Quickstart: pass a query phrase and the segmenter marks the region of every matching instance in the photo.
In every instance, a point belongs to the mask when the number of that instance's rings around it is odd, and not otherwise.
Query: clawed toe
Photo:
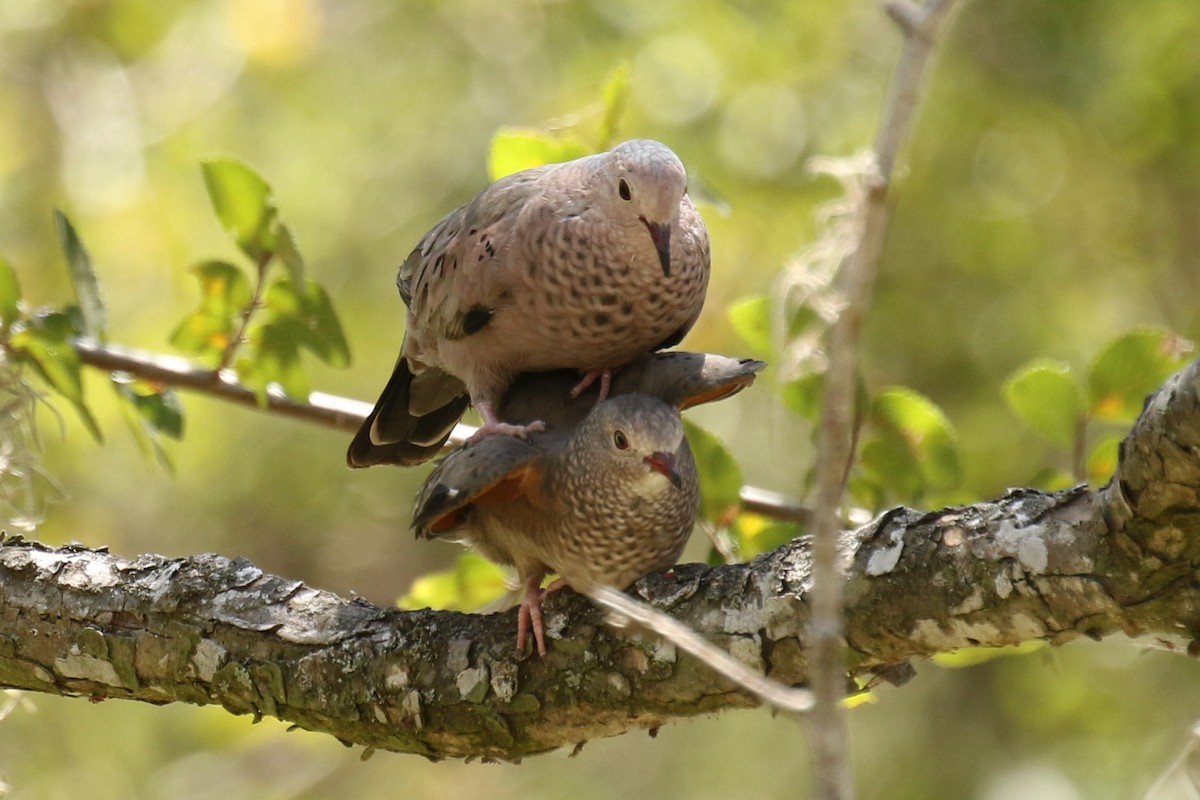
[[[499,422],[485,424],[465,441],[469,444],[474,443],[492,435],[507,435],[526,439],[530,433],[545,431],[545,422],[536,421],[525,425],[517,425]]]

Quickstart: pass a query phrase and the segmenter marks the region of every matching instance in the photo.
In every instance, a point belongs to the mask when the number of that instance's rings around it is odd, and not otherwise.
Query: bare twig
[[[311,393],[307,402],[297,401],[274,389],[268,391],[265,401],[260,403],[258,395],[232,378],[227,371],[222,371],[215,381],[213,371],[197,367],[183,358],[128,349],[81,338],[72,342],[84,364],[110,372],[122,372],[167,386],[191,391],[298,420],[351,432],[356,431],[371,409],[370,403],[318,392]],[[772,518],[808,525],[812,511],[796,501],[776,492],[748,485],[741,488],[742,506],[744,510]],[[459,423],[447,443],[448,448],[460,445],[475,432],[475,427]]]
[[[233,365],[236,353],[245,340],[250,322],[256,311],[262,307],[262,298],[266,283],[266,276],[267,268],[274,254],[268,251],[259,256],[256,265],[256,271],[257,279],[250,302],[242,311],[238,329],[222,354],[221,360],[218,366],[210,375],[212,379],[219,380],[222,372]]]
[[[888,216],[887,196],[898,153],[910,130],[924,73],[941,27],[953,6],[953,0],[930,0],[921,10],[906,2],[890,2],[884,7],[904,32],[905,42],[875,145],[873,168],[867,172],[864,198],[857,211],[858,244],[847,257],[842,273],[844,306],[832,330],[818,445],[819,470],[816,501],[812,638],[813,688],[816,700],[812,721],[815,796],[824,800],[837,800],[853,797],[846,725],[841,709],[845,677],[842,572],[840,568],[838,541],[842,526],[839,510],[852,450],[857,345],[875,277]]]

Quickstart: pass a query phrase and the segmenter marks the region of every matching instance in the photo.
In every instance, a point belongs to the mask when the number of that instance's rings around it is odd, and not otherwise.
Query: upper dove
[[[697,320],[704,302],[710,268],[710,248],[706,226],[688,196],[686,171],[676,154],[658,141],[641,139],[625,142],[608,152],[513,173],[487,187],[470,202],[447,215],[425,235],[400,268],[397,284],[408,311],[406,333],[392,376],[350,446],[346,459],[352,468],[381,463],[418,464],[437,453],[470,403],[484,420],[474,439],[500,432],[519,436],[541,429],[541,419],[518,425],[500,421],[495,408],[519,373],[569,368],[583,375],[572,395],[600,378],[599,400],[607,396],[613,372],[642,354],[678,344]]]

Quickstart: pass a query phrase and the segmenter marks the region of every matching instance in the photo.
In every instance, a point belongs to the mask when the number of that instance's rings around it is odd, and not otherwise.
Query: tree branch
[[[653,729],[670,719],[754,704],[742,691],[654,638],[606,626],[601,612],[569,589],[555,594],[546,603],[551,655],[522,660],[511,650],[515,612],[487,615],[383,609],[267,574],[245,561],[206,554],[177,560],[149,554],[132,560],[81,547],[52,548],[14,538],[0,544],[0,686],[66,695],[222,705],[233,713],[272,716],[355,744],[433,757],[515,758],[639,728]],[[999,646],[1037,640],[1058,644],[1083,636],[1154,634],[1165,643],[1200,632],[1200,585],[1192,579],[1200,554],[1200,373],[1199,361],[1174,377],[1150,401],[1124,444],[1118,472],[1105,488],[1052,493],[1017,489],[994,501],[926,513],[899,507],[839,540],[846,571],[845,614],[851,674],[900,682],[911,675],[911,659],[968,646]],[[640,596],[782,682],[806,681],[811,549],[803,538],[743,565],[685,565],[634,585]]]
[[[184,389],[301,421],[318,424],[352,433],[357,430],[372,408],[369,403],[318,392],[311,393],[307,403],[292,399],[273,387],[263,403],[254,391],[228,377],[228,371],[217,372],[200,368],[183,358],[134,350],[79,337],[71,342],[83,363],[108,372],[122,372],[170,387]],[[741,488],[742,509],[773,518],[807,524],[811,514],[807,507],[779,493],[748,485]],[[447,449],[459,446],[476,431],[474,427],[459,423],[447,443]]]
[[[889,214],[888,197],[896,160],[912,126],[924,76],[939,35],[954,5],[954,0],[929,0],[921,10],[905,0],[892,0],[884,7],[902,30],[905,41],[875,143],[872,162],[855,215],[857,241],[841,269],[843,307],[831,331],[818,438],[818,472],[816,489],[813,611],[813,687],[816,703],[813,711],[812,740],[816,796],[822,800],[853,797],[847,729],[842,704],[844,694],[845,644],[841,615],[843,604],[839,565],[838,533],[842,525],[840,507],[853,450],[858,340],[869,308]]]

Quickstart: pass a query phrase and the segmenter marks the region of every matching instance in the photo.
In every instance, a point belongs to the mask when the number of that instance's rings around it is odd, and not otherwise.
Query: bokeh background
[[[779,272],[815,236],[814,211],[841,192],[835,181],[805,171],[809,157],[853,155],[871,142],[899,47],[897,32],[870,0],[723,2],[716,0],[442,0],[0,0],[0,250],[16,267],[32,303],[63,304],[70,291],[50,212],[60,207],[72,218],[98,264],[114,342],[159,351],[195,296],[187,266],[205,257],[239,257],[212,217],[198,167],[201,157],[226,153],[265,174],[315,276],[333,294],[355,357],[348,372],[311,365],[316,389],[371,400],[385,379],[403,332],[393,272],[423,231],[485,184],[488,141],[500,125],[591,124],[609,74],[627,63],[632,87],[620,134],[666,140],[725,209],[705,205],[715,266],[706,312],[686,346],[733,354],[744,352],[724,313],[740,296],[774,292]],[[956,428],[964,467],[962,498],[987,498],[1067,459],[1014,421],[1000,397],[1004,377],[1028,359],[1044,355],[1082,366],[1108,339],[1133,326],[1156,325],[1200,337],[1200,5],[1188,0],[998,0],[965,3],[947,37],[905,159],[863,355],[869,385],[909,384],[943,407]],[[805,797],[808,784],[804,726],[757,710],[670,725],[653,740],[639,733],[512,765],[442,764],[380,752],[367,762],[332,739],[204,709],[26,696],[0,724],[0,778],[12,798],[296,798],[400,796],[454,798]],[[423,470],[345,470],[346,435],[189,397],[186,441],[170,445],[174,475],[140,456],[95,377],[90,383],[109,440],[98,447],[70,414],[43,414],[44,467],[62,489],[36,536],[52,543],[76,540],[124,554],[220,552],[323,588],[390,604],[418,576],[452,561],[453,547],[413,542],[405,524]],[[857,781],[867,798],[1124,798],[1140,795],[1184,746],[1200,713],[1200,670],[1188,658],[1118,641],[1076,644],[956,670],[921,663],[916,681],[850,713]],[[810,429],[782,406],[772,371],[752,390],[693,416],[724,439],[753,484],[799,496],[811,458]]]

